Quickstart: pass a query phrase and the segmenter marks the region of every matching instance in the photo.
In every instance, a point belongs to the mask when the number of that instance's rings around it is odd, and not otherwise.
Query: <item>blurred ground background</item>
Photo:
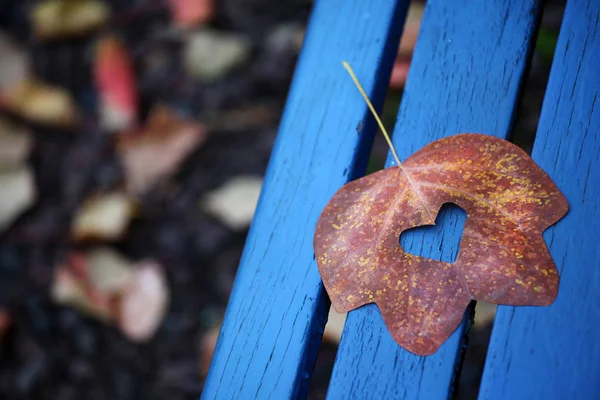
[[[257,199],[312,4],[312,0],[2,0],[0,8],[0,399],[198,399]],[[515,129],[514,141],[530,151],[563,9],[562,1],[548,1]],[[475,399],[495,307],[479,305],[457,397],[461,399]],[[418,31],[423,2],[413,2],[393,75],[384,114],[385,124],[392,128]],[[345,316],[332,313],[315,371],[309,399],[323,399]],[[380,136],[376,137],[369,171],[382,167],[388,149]]]

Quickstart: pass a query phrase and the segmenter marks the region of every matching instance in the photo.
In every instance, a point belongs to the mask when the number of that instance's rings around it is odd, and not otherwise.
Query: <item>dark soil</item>
[[[124,39],[133,56],[138,75],[143,117],[155,103],[165,103],[194,118],[210,120],[208,140],[182,166],[178,174],[168,182],[152,189],[143,199],[140,212],[122,241],[112,244],[132,259],[155,258],[166,267],[172,296],[168,315],[153,340],[144,346],[130,342],[117,329],[71,309],[53,304],[48,295],[53,269],[75,246],[69,238],[70,222],[81,202],[95,192],[117,187],[122,184],[122,170],[111,136],[98,127],[97,100],[91,76],[92,45],[103,31],[80,39],[41,43],[33,37],[26,14],[35,1],[3,1],[0,5],[0,28],[27,47],[34,61],[35,74],[44,80],[68,88],[84,112],[84,125],[75,132],[34,127],[35,145],[31,160],[35,170],[38,194],[37,204],[0,236],[0,305],[9,310],[14,321],[4,337],[0,351],[0,399],[198,399],[204,385],[199,370],[200,341],[207,330],[217,324],[226,305],[247,232],[235,232],[199,210],[198,201],[201,195],[239,174],[264,174],[297,57],[295,49],[268,47],[265,42],[274,29],[284,24],[305,25],[312,1],[244,0],[217,1],[217,14],[211,26],[218,29],[246,34],[252,41],[252,56],[249,62],[237,71],[209,84],[197,83],[186,74],[182,62],[182,42],[176,37],[163,34],[171,23],[162,2],[111,0],[113,19],[105,31],[116,32]],[[264,116],[255,121],[219,125],[222,113],[249,107],[262,107]],[[157,52],[166,53],[168,61],[159,69],[145,70],[144,59]]]

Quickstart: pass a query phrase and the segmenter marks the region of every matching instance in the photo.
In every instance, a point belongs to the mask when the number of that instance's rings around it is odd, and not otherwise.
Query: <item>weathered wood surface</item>
[[[394,134],[393,140],[401,160],[425,145],[439,138],[463,132],[476,132],[505,137],[509,134],[539,15],[538,2],[531,0],[458,1],[454,0],[435,0],[427,3]],[[463,348],[465,322],[434,355],[426,357],[416,356],[398,347],[389,334],[375,305],[367,305],[349,313],[339,350],[328,394],[329,399],[446,399],[452,389],[455,373]],[[415,236],[405,250],[437,258],[439,251],[426,236]],[[444,239],[456,243],[455,237],[461,234],[456,229],[457,213],[452,213]],[[388,166],[393,162],[390,156]]]
[[[374,103],[382,106],[409,0],[382,0],[374,2],[361,0],[318,0],[315,5],[267,174],[256,214],[250,232],[203,393],[204,399],[277,399],[302,398],[306,395],[329,306],[313,256],[312,238],[318,216],[333,193],[354,176],[364,173],[375,127],[366,107],[340,63],[346,59],[353,66]],[[361,130],[356,128],[367,120]]]
[[[600,0],[568,0],[545,97],[532,157],[553,179],[569,201],[570,210],[565,218],[545,232],[544,236],[561,275],[558,297],[553,305],[541,308],[527,307],[499,307],[488,354],[480,394],[480,399],[600,399],[600,129]]]

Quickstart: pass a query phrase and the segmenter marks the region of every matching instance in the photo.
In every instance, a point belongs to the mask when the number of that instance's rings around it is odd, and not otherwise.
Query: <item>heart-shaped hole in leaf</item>
[[[467,216],[465,211],[460,207],[452,203],[445,203],[442,206],[436,218],[435,224],[416,227],[403,231],[400,237],[400,246],[404,249],[411,249],[410,254],[437,261],[441,261],[449,263],[455,263],[458,254],[465,222]]]

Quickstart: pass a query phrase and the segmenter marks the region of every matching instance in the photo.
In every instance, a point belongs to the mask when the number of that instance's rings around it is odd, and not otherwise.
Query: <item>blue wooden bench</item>
[[[348,59],[377,108],[381,108],[408,6],[408,0],[316,0],[269,168],[203,394],[204,399],[285,399],[306,397],[329,306],[315,263],[312,244],[315,225],[322,208],[339,187],[363,174],[376,126],[359,94],[340,64]],[[600,0],[568,0],[532,156],[556,183],[571,204],[567,216],[543,234],[562,277],[557,301],[547,308],[499,306],[491,339],[479,397],[485,399],[600,399],[600,142]],[[463,132],[479,132],[509,138],[541,11],[538,0],[429,0],[392,138],[401,160],[433,140]],[[328,391],[329,399],[446,399],[453,391],[468,328],[468,318],[434,356],[418,357],[397,346],[387,331],[376,306],[368,305],[349,313]],[[449,229],[447,237],[460,234]]]

